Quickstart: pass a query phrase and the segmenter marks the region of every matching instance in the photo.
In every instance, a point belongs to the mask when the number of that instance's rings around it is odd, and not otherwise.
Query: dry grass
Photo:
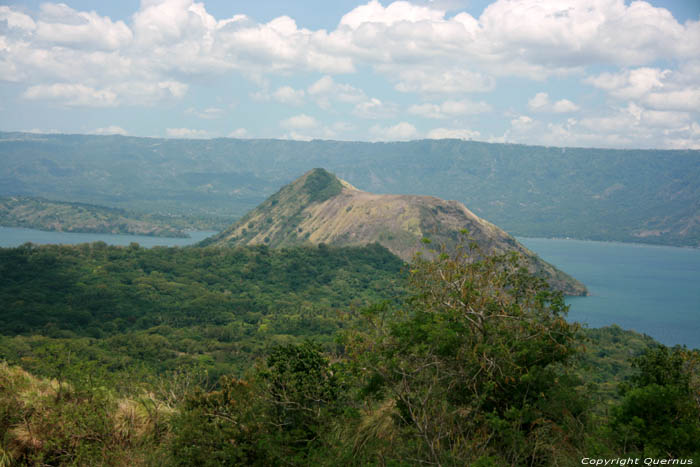
[[[110,394],[76,390],[70,385],[52,380],[38,378],[20,368],[0,363],[0,416],[0,463],[0,467],[29,464],[122,465],[147,465],[153,449],[167,433],[169,420],[174,410],[149,393],[133,398],[117,398]]]

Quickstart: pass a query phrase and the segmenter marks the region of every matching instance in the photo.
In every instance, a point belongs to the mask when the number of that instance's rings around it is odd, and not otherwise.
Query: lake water
[[[184,246],[194,244],[218,232],[212,231],[196,231],[188,232],[190,238],[155,237],[149,236],[82,233],[76,233],[45,231],[24,228],[0,227],[0,247],[15,247],[30,242],[37,244],[75,244],[102,241],[110,245],[128,246],[132,242],[139,243],[142,247],[165,246]]]
[[[596,327],[613,324],[647,334],[667,345],[681,344],[693,348],[700,348],[700,249],[694,249],[607,242],[598,242],[562,239],[518,238],[523,244],[546,260],[580,280],[589,288],[590,297],[569,297],[566,302],[572,307],[568,318]],[[216,233],[211,231],[190,232],[191,238],[172,238],[141,236],[51,232],[30,229],[0,227],[0,247],[15,247],[27,242],[42,244],[56,243],[71,244],[100,241],[113,245],[127,245],[135,241],[144,247],[190,245]]]
[[[546,260],[580,280],[589,288],[590,297],[569,297],[566,302],[570,305],[569,318],[596,327],[617,324],[623,328],[647,334],[667,345],[681,344],[693,348],[700,348],[700,249],[680,248],[609,242],[600,242],[560,239],[518,238],[520,242]]]

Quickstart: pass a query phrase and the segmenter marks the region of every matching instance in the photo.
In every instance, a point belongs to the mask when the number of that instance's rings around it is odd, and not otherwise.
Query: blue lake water
[[[568,297],[567,302],[570,306],[569,318],[596,328],[616,323],[623,328],[647,334],[667,345],[681,344],[693,348],[700,348],[700,249],[680,248],[609,242],[600,242],[560,239],[518,238],[520,242],[546,260],[580,280],[589,288],[590,297]]]
[[[188,232],[190,238],[155,237],[149,236],[82,233],[76,233],[45,231],[24,228],[0,227],[0,247],[15,247],[28,242],[39,244],[75,244],[102,241],[110,245],[126,246],[133,242],[139,243],[142,247],[165,246],[184,246],[194,244],[218,232],[211,231],[196,231]]]

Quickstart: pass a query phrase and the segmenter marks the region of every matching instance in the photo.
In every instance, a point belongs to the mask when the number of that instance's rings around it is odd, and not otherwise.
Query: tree
[[[648,350],[632,363],[639,371],[628,384],[621,385],[620,391],[624,400],[614,409],[609,432],[616,440],[624,452],[641,453],[646,457],[671,457],[678,458],[695,456],[700,459],[700,356],[697,351],[691,351],[677,346],[671,349],[661,344]]]
[[[373,396],[376,402],[367,416],[376,416],[379,410],[392,418],[383,435],[387,441],[379,454],[407,462],[465,465],[537,464],[551,462],[553,458],[569,456],[582,437],[586,399],[575,391],[578,382],[567,370],[579,346],[579,328],[563,319],[568,309],[561,294],[552,291],[542,279],[529,275],[515,256],[483,256],[473,244],[468,247],[460,246],[453,252],[433,252],[434,260],[416,259],[410,272],[409,288],[414,294],[403,310],[395,311],[383,304],[365,312],[366,324],[347,336],[346,345],[363,386],[360,397]]]
[[[342,387],[330,364],[318,345],[308,341],[301,344],[274,347],[265,359],[252,371],[249,382],[224,376],[219,383],[220,388],[211,392],[196,391],[190,395],[181,413],[174,417],[172,442],[169,448],[174,464],[183,465],[310,465],[309,457],[315,450],[323,448],[323,435],[342,410]]]

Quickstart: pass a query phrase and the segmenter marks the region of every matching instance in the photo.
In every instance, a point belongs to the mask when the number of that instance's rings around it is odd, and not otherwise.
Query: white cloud
[[[552,112],[557,113],[569,113],[578,111],[580,109],[578,105],[569,100],[565,99],[562,99],[555,102],[552,107]]]
[[[578,106],[570,100],[564,99],[559,100],[553,103],[549,99],[549,95],[545,92],[539,92],[528,101],[528,107],[534,112],[568,113],[575,112],[579,110]]]
[[[652,90],[663,88],[663,80],[668,77],[671,71],[644,67],[631,70],[627,70],[617,73],[603,73],[597,76],[588,78],[584,81],[594,86],[607,91],[612,96],[619,99],[639,99],[650,93]]]
[[[24,130],[24,132],[38,134],[61,134],[63,133],[59,130],[54,128],[55,129],[45,129],[33,128],[28,130]]]
[[[454,129],[440,128],[436,128],[427,132],[427,138],[432,139],[460,139],[464,140],[479,139],[481,136],[480,132],[472,130],[466,129]]]
[[[443,11],[435,10],[428,7],[413,5],[405,1],[399,1],[391,3],[387,7],[383,7],[377,0],[372,0],[368,3],[357,7],[342,17],[340,23],[341,26],[346,26],[352,29],[357,29],[367,25],[380,24],[387,26],[402,22],[412,23],[423,20],[440,21],[444,15]]]
[[[248,135],[248,131],[244,128],[238,128],[226,135],[230,138],[241,138],[239,139],[246,138]]]
[[[516,118],[511,120],[511,124],[512,128],[518,131],[526,131],[533,127],[535,122],[531,117],[525,115],[521,115]]]
[[[30,16],[20,12],[12,10],[9,6],[0,6],[0,21],[6,21],[9,28],[27,31],[32,31],[36,29],[36,23]]]
[[[435,68],[407,67],[386,66],[378,68],[393,77],[398,81],[395,87],[399,92],[417,92],[427,94],[449,94],[479,92],[486,92],[492,90],[495,85],[495,80],[490,76],[482,73],[466,70],[457,70],[446,67]]]
[[[650,93],[646,98],[644,102],[650,107],[654,109],[671,110],[680,110],[693,112],[697,112],[700,107],[700,87],[694,87],[685,89],[665,92],[658,92]]]
[[[638,148],[666,148],[673,149],[700,148],[700,132],[695,131],[700,127],[686,112],[657,111],[645,109],[635,104],[629,104],[625,107],[614,108],[604,114],[580,119],[570,118],[564,123],[549,123],[522,116],[512,120],[510,129],[504,134],[502,141],[541,145],[566,146]]]
[[[309,141],[315,139],[337,139],[337,131],[344,129],[345,125],[341,123],[332,125],[331,126],[321,125],[316,122],[316,125],[308,127],[296,129],[292,129],[282,136],[285,139],[289,139],[305,141]]]
[[[49,75],[55,82],[70,70],[82,78],[82,84],[100,89],[116,83],[124,77],[103,83],[103,75],[113,69],[130,76],[130,82],[180,80],[184,76],[221,73],[234,70],[251,77],[293,71],[314,71],[324,73],[349,73],[357,71],[357,65],[367,65],[386,75],[401,92],[439,93],[484,92],[494,89],[494,76],[515,75],[543,78],[552,74],[578,72],[590,64],[641,66],[659,60],[689,60],[700,55],[700,21],[677,22],[668,11],[638,0],[627,5],[620,0],[498,0],[487,7],[478,19],[463,12],[447,17],[445,2],[423,2],[424,6],[398,1],[384,6],[375,0],[355,8],[343,16],[335,31],[311,30],[299,27],[292,18],[282,16],[261,24],[242,14],[219,20],[206,11],[205,4],[187,0],[165,0],[157,2],[142,2],[129,25],[91,12],[80,12],[62,4],[44,4],[35,19],[10,7],[1,7],[0,15],[22,39],[12,36],[2,76],[28,76]],[[69,56],[71,61],[49,59],[52,52]],[[113,66],[96,68],[94,60],[109,61]]]
[[[126,130],[121,127],[115,125],[111,125],[106,127],[96,129],[91,132],[92,134],[101,135],[120,135],[125,136],[128,134]]]
[[[342,83],[337,83],[332,77],[325,75],[317,81],[310,85],[307,90],[308,94],[314,98],[320,107],[326,109],[331,106],[331,101],[337,101],[345,103],[357,103],[366,99],[365,93],[360,89],[356,88],[351,85]]]
[[[272,96],[277,101],[286,104],[295,105],[299,105],[303,104],[305,94],[304,90],[296,90],[289,86],[282,86],[275,91]]]
[[[94,12],[79,12],[62,3],[57,4],[51,3],[42,3],[40,9],[39,20],[36,24],[36,39],[53,44],[69,45],[78,48],[114,50],[128,45],[132,39],[132,33],[128,26],[122,21],[113,22],[110,18],[100,16]]]
[[[630,100],[644,106],[658,110],[671,110],[697,112],[700,107],[700,67],[693,62],[689,62],[686,67],[676,71],[645,67],[613,73],[603,73],[599,75],[586,78],[584,82],[607,92],[613,98],[623,100]]]
[[[166,135],[171,138],[197,139],[204,138],[208,138],[212,135],[206,130],[199,129],[181,128],[166,128]]]
[[[498,85],[512,85],[515,76],[547,82],[552,76],[569,75],[584,77],[593,65],[609,71],[584,78],[583,82],[608,94],[610,109],[595,110],[593,99],[583,120],[565,124],[516,118],[509,130],[510,137],[529,138],[517,130],[529,126],[533,138],[570,138],[583,144],[594,130],[584,125],[598,119],[614,124],[634,122],[626,131],[621,125],[597,144],[653,144],[684,147],[694,144],[693,123],[697,121],[700,99],[700,21],[677,22],[668,11],[644,1],[602,0],[496,0],[478,18],[464,12],[446,13],[450,9],[463,6],[465,0],[418,0],[412,3],[370,1],[349,11],[332,30],[308,30],[284,15],[263,24],[241,14],[218,20],[208,12],[204,3],[191,0],[144,0],[129,21],[116,21],[93,12],[81,12],[62,4],[46,3],[35,13],[26,14],[24,8],[0,6],[0,80],[23,84],[22,98],[49,101],[73,107],[143,106],[184,98],[191,83],[216,82],[210,78],[237,72],[265,88],[263,98],[292,105],[314,102],[326,110],[345,102],[353,116],[372,119],[397,118],[399,108],[386,93],[370,96],[336,76],[342,73],[374,73],[372,79],[385,80],[399,92],[421,94],[419,100],[410,103],[411,95],[400,98],[411,114],[434,118],[449,118],[469,114],[465,102],[487,106],[486,99],[465,100],[466,94],[498,91]],[[545,95],[544,104],[533,97],[526,111],[538,119],[578,111],[578,103]],[[302,73],[322,77],[303,90],[284,85],[273,91],[263,84],[269,75],[288,76]],[[313,132],[305,127],[304,133],[324,137],[338,131],[314,120]],[[194,110],[204,119],[217,114]],[[637,119],[628,109],[639,108]]]
[[[354,115],[362,118],[371,119],[380,119],[389,118],[395,116],[398,110],[396,104],[383,102],[379,99],[374,97],[362,102],[356,104],[353,111]]]
[[[459,116],[476,114],[488,112],[492,110],[491,106],[487,103],[483,101],[478,102],[474,102],[465,99],[460,101],[448,100],[440,104],[436,104],[428,103],[412,105],[408,110],[410,114],[422,116],[427,118],[438,119],[444,119]]]
[[[308,129],[313,128],[318,126],[318,122],[312,117],[305,114],[300,114],[284,120],[280,123],[281,127],[292,129]]]
[[[416,137],[418,133],[416,127],[407,122],[401,122],[395,125],[387,127],[376,125],[370,128],[370,133],[376,141],[398,141],[409,140]]]
[[[29,87],[23,94],[24,98],[32,100],[46,99],[60,101],[69,106],[100,107],[114,106],[117,102],[117,94],[111,90],[99,90],[81,84],[57,83],[49,85],[37,85]]]
[[[489,51],[530,63],[569,66],[594,62],[624,65],[637,65],[674,56],[681,57],[698,51],[700,43],[688,48],[680,44],[694,33],[689,25],[683,26],[676,21],[667,9],[657,8],[644,1],[631,2],[630,6],[621,1],[611,0],[580,1],[576,0],[499,0],[486,8],[479,20],[485,35],[494,46]]]

